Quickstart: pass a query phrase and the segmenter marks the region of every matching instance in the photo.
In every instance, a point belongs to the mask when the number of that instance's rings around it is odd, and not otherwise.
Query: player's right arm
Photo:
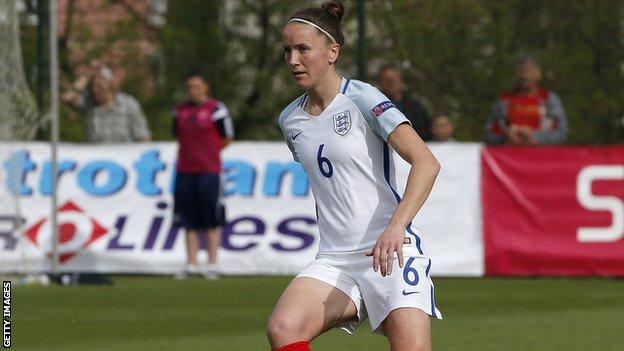
[[[88,96],[89,84],[93,75],[92,71],[87,74],[84,74],[78,77],[74,82],[70,84],[66,83],[60,96],[60,100],[65,104],[76,110],[83,112],[87,111],[88,105]]]
[[[507,140],[509,132],[509,128],[507,128],[505,121],[505,117],[506,103],[500,98],[492,107],[491,111],[485,126],[485,140],[487,144],[494,145],[499,145],[504,144]]]

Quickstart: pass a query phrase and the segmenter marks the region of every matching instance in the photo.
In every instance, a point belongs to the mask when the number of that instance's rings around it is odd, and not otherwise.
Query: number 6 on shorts
[[[408,260],[406,265],[403,271],[403,277],[406,283],[413,286],[417,285],[419,281],[419,276],[417,270],[410,265],[415,261],[415,257],[410,257]]]

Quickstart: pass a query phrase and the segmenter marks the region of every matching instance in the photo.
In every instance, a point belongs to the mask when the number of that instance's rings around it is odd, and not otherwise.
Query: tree
[[[561,1],[511,0],[494,2],[486,1],[441,1],[393,1],[369,11],[380,28],[380,37],[370,45],[385,46],[386,50],[378,50],[383,58],[400,62],[412,73],[412,87],[431,100],[434,108],[449,101],[454,105],[455,113],[460,116],[459,134],[460,140],[482,140],[483,126],[491,105],[500,91],[510,88],[513,81],[513,66],[521,53],[532,53],[538,57],[544,69],[544,85],[558,93],[562,98],[568,115],[570,127],[569,143],[614,143],[618,138],[617,120],[621,115],[624,90],[622,67],[624,60],[624,35],[619,23],[624,17],[624,4],[620,1]]]
[[[619,135],[618,119],[622,117],[624,96],[624,31],[620,25],[624,20],[624,3],[617,0],[590,1],[486,0],[452,1],[395,0],[365,2],[367,12],[369,76],[384,62],[396,62],[403,68],[411,92],[425,97],[434,112],[445,107],[458,117],[458,139],[466,141],[480,141],[483,137],[483,127],[491,106],[498,94],[512,85],[514,64],[521,53],[532,53],[542,62],[544,74],[543,85],[561,95],[570,122],[569,141],[573,143],[614,143]],[[154,41],[155,53],[148,61],[135,61],[130,55],[125,65],[134,72],[123,87],[138,96],[145,109],[156,140],[170,139],[170,111],[184,96],[182,77],[192,68],[203,68],[212,82],[213,94],[232,109],[238,139],[251,140],[281,139],[276,119],[282,108],[301,93],[295,88],[283,59],[281,32],[289,16],[298,9],[319,5],[323,1],[229,0],[169,2],[166,27],[152,28],[138,9],[142,1],[114,0],[99,0],[105,11],[122,6],[128,13],[120,26],[109,28],[106,40],[94,43],[88,27],[71,23],[82,16],[70,15],[71,6],[67,7],[66,25],[85,46],[85,59],[99,55],[106,46],[123,38],[149,36]],[[348,77],[355,77],[357,29],[355,0],[343,1],[346,13],[342,26],[347,40],[338,64],[339,72]],[[156,81],[151,91],[144,90],[145,74],[136,69],[146,65]],[[71,76],[71,65],[63,58],[64,75]],[[63,140],[82,140],[73,135],[64,134]],[[24,52],[32,52],[32,48],[23,41]],[[75,5],[87,3],[65,0]],[[66,45],[67,52],[76,49]]]

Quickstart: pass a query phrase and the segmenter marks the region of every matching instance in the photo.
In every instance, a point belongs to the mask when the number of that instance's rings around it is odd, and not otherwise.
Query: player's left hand
[[[404,262],[403,251],[402,246],[405,239],[405,229],[400,227],[390,227],[389,225],[378,239],[372,250],[366,253],[366,256],[373,256],[373,268],[376,273],[379,270],[382,276],[390,275],[392,271],[394,255],[396,251],[399,261],[399,265],[402,269]]]

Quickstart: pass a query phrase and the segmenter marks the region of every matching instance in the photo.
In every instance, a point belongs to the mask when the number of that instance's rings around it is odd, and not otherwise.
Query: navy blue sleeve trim
[[[226,131],[225,122],[225,118],[218,119],[215,123],[218,132],[221,137],[224,138],[228,136]]]
[[[303,107],[307,97],[307,93],[303,95],[298,105],[299,107]]]
[[[345,94],[347,90],[351,80],[349,79],[348,78],[343,88],[342,93],[343,94]]]

